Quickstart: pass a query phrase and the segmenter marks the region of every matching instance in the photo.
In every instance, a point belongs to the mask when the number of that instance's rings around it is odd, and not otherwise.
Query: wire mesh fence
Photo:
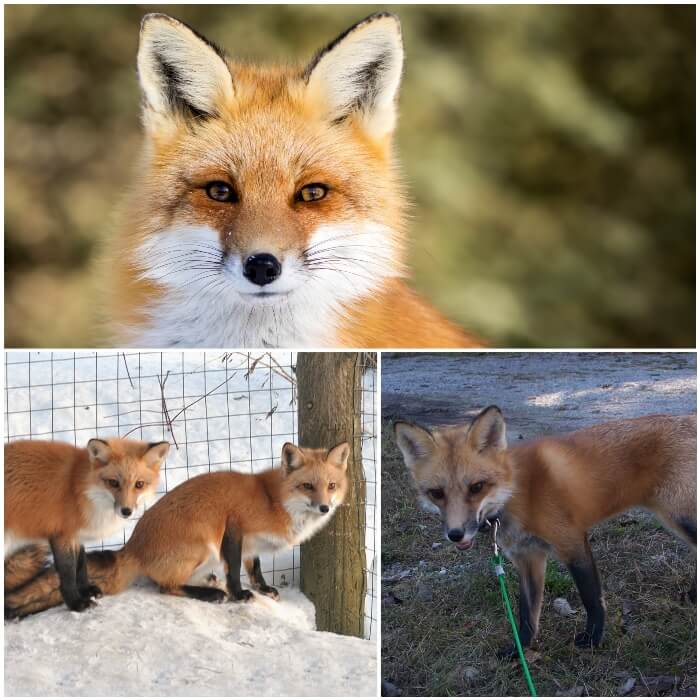
[[[5,356],[5,440],[30,439],[59,440],[83,447],[93,437],[121,436],[150,441],[168,440],[173,446],[162,469],[157,498],[194,475],[219,470],[258,472],[278,464],[284,442],[297,442],[296,353],[290,352],[101,352],[9,352]],[[365,364],[361,392],[362,450],[367,496],[365,507],[366,574],[365,637],[374,638],[376,631],[375,536],[376,482],[376,370],[372,362]],[[290,550],[260,557],[263,571],[276,587],[299,583],[300,549],[296,547]],[[88,544],[87,549],[118,548],[125,543],[143,512],[140,507],[119,536]]]

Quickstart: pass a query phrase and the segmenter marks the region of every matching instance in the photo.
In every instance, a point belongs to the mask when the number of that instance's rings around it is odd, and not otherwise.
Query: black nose
[[[464,535],[464,529],[450,529],[447,534],[449,539],[454,542],[460,542]]]
[[[131,515],[132,513],[132,509],[125,507],[121,509],[122,516],[123,515],[127,517]]]
[[[327,513],[329,510],[329,506],[324,504],[325,505],[320,505],[319,510],[320,508],[321,513]]]
[[[248,280],[257,285],[262,286],[266,285],[272,282],[280,276],[282,268],[281,264],[276,257],[267,253],[263,253],[250,256],[245,262],[244,267],[244,275]]]

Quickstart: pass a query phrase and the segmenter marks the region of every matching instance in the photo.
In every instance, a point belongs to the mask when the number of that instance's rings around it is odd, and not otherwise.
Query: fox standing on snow
[[[520,582],[520,642],[528,647],[537,633],[543,597],[546,558],[549,551],[566,564],[577,586],[587,614],[586,630],[575,637],[577,646],[598,646],[604,633],[605,606],[601,584],[586,532],[599,522],[633,506],[653,510],[667,527],[696,547],[696,416],[659,415],[609,422],[560,436],[541,438],[508,449],[504,418],[494,405],[481,412],[470,425],[429,430],[407,422],[395,423],[395,437],[422,501],[442,516],[446,536],[461,550],[469,550],[478,531],[488,528],[487,522],[499,518],[498,541],[518,571]]]
[[[117,346],[162,347],[470,347],[478,344],[419,298],[402,282],[405,231],[403,195],[391,146],[403,60],[400,24],[394,15],[379,12],[354,25],[320,52],[305,66],[257,66],[231,60],[187,26],[163,14],[147,14],[142,22],[137,70],[143,95],[144,149],[122,228],[105,268],[109,289],[109,318]]]
[[[146,497],[153,495],[157,486],[160,467],[169,450],[168,442],[150,443],[112,438],[90,440],[85,448],[77,448],[67,443],[29,440],[9,442],[4,447],[5,537],[5,590],[7,595],[19,582],[25,566],[33,567],[41,556],[34,547],[11,556],[27,545],[49,542],[52,551],[60,585],[59,604],[62,598],[71,610],[81,611],[93,604],[92,598],[101,595],[99,587],[92,584],[86,566],[86,554],[82,542],[105,538],[123,529],[138,504]]]
[[[105,594],[120,593],[139,576],[147,576],[160,586],[162,592],[216,602],[225,600],[227,593],[217,587],[187,585],[193,574],[213,556],[224,561],[229,599],[247,602],[253,594],[241,586],[240,569],[243,561],[253,586],[263,594],[277,599],[277,590],[266,583],[261,570],[259,554],[291,547],[306,540],[330,521],[335,510],[343,502],[347,489],[347,462],[350,451],[349,443],[342,443],[330,450],[302,448],[287,443],[283,446],[281,467],[254,474],[221,471],[200,475],[182,483],[167,493],[143,515],[124,549],[87,554],[87,572]],[[26,574],[28,581],[5,597],[5,617],[21,617],[60,604],[56,572],[52,569],[40,570],[40,564]]]

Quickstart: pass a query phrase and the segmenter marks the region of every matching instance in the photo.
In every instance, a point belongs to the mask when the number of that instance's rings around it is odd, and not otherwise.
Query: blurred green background
[[[147,9],[172,13],[227,49],[230,55],[258,60],[305,59],[351,24],[376,9],[394,9],[402,19],[407,56],[397,143],[412,200],[411,257],[416,287],[446,313],[496,346],[603,347],[690,347],[695,345],[695,138],[695,7],[681,6],[5,6],[5,337],[7,346],[88,346],[102,342],[96,330],[95,257],[114,224],[114,216],[139,145],[139,96],[135,68],[139,20]]]

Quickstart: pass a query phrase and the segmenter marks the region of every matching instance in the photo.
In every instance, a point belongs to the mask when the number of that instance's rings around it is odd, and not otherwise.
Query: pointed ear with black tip
[[[327,452],[326,461],[345,471],[347,468],[347,461],[350,454],[350,446],[348,442],[344,442],[337,445]]]
[[[506,427],[502,413],[497,406],[489,406],[480,413],[474,420],[469,428],[467,438],[469,446],[477,452],[481,452],[489,448],[498,451],[502,451],[507,448]]]
[[[304,456],[302,450],[298,447],[291,443],[288,442],[283,445],[282,452],[282,465],[286,472],[289,473],[303,466],[304,462]]]
[[[433,437],[429,430],[409,422],[399,421],[394,423],[394,431],[396,442],[403,456],[404,462],[409,469],[413,468],[417,461],[427,457],[432,453],[436,445]]]
[[[397,17],[390,13],[378,13],[368,17],[350,28],[314,56],[304,74],[309,92],[326,106],[328,121],[339,122],[354,114],[359,116],[365,129],[372,138],[381,139],[393,131],[396,119],[396,99],[400,83],[403,63],[403,48],[400,23]]]
[[[196,118],[216,116],[222,103],[232,99],[234,94],[231,74],[220,50],[186,25],[164,14],[152,13],[144,17],[141,24],[140,40],[137,60],[139,79],[144,98],[144,114],[147,128],[153,119],[159,124],[158,116],[170,119],[175,117]]]
[[[165,441],[154,443],[150,443],[147,447],[146,451],[143,456],[144,461],[151,469],[159,469],[164,460],[169,452],[170,446],[169,442]]]
[[[112,452],[111,448],[108,443],[100,439],[91,439],[87,444],[87,448],[91,464],[96,468],[100,468],[108,464],[111,458]]]

